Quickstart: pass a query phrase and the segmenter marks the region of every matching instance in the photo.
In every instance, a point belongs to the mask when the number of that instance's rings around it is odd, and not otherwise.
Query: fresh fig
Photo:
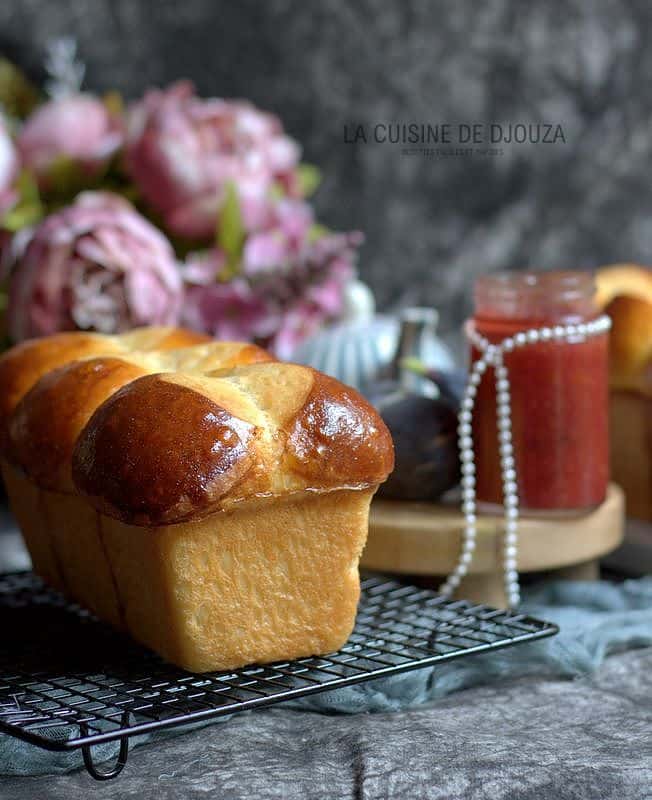
[[[452,404],[440,398],[435,399],[395,389],[381,396],[372,394],[370,400],[375,403],[392,435],[395,448],[395,469],[379,490],[379,496],[393,499],[434,501],[459,482],[460,471],[457,443],[457,413]]]

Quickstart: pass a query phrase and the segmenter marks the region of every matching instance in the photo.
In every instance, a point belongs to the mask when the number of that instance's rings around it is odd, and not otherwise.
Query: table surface
[[[213,797],[227,800],[245,798],[282,798],[288,800],[351,798],[418,798],[510,800],[611,800],[649,800],[652,796],[652,647],[611,656],[595,676],[574,681],[525,678],[459,692],[435,703],[406,712],[330,716],[279,709],[250,712],[199,730],[134,749],[121,776],[104,784],[96,783],[83,771],[49,778],[0,778],[0,798],[10,800],[112,798],[154,798],[158,800]],[[0,509],[0,570],[25,568],[27,560],[9,515]]]

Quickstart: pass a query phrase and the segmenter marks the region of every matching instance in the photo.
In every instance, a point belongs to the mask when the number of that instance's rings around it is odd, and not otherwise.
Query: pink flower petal
[[[111,115],[106,106],[100,99],[87,94],[78,94],[51,100],[37,108],[27,120],[18,136],[17,143],[23,163],[35,171],[41,183],[48,184],[48,171],[59,158],[66,157],[81,165],[88,171],[93,171],[105,164],[122,145],[123,133],[121,121]]]
[[[148,93],[143,100],[131,109],[126,155],[127,167],[148,203],[164,218],[167,226],[176,234],[190,238],[209,239],[215,231],[226,184],[233,181],[240,195],[246,225],[250,229],[261,221],[262,211],[260,204],[267,198],[276,184],[293,182],[288,177],[297,168],[300,152],[295,142],[285,135],[278,117],[260,111],[248,103],[217,99],[203,100],[194,95],[188,85],[174,85],[166,90]]]
[[[75,203],[49,216],[36,229],[17,262],[11,278],[8,321],[10,333],[16,340],[76,327],[90,328],[106,332],[120,331],[142,324],[174,324],[178,321],[183,297],[183,286],[172,248],[165,238],[124,200],[108,193],[85,193],[77,198]]]

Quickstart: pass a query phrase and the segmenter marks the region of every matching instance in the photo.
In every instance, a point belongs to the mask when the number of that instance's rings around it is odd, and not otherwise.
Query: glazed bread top
[[[615,297],[605,308],[612,321],[609,345],[610,371],[610,383],[613,388],[635,391],[652,397],[652,303],[635,296],[620,295]]]
[[[374,408],[352,389],[308,367],[282,363],[264,363],[224,370],[219,377],[174,373],[146,375],[126,384],[99,406],[77,438],[72,460],[74,486],[101,512],[138,526],[153,526],[176,523],[230,508],[236,503],[306,491],[321,492],[344,488],[366,488],[383,482],[393,467],[393,446],[389,432]]]
[[[127,383],[148,373],[145,359],[134,358],[130,360],[113,356],[75,361],[47,373],[22,398],[9,418],[4,453],[6,459],[21,469],[42,488],[70,492],[74,492],[71,475],[71,456],[77,437],[95,409],[108,397]]]
[[[630,264],[620,264],[603,268],[596,273],[598,303],[612,319],[612,328],[610,336],[610,383],[613,388],[639,392],[652,397],[652,269]]]
[[[210,373],[243,364],[271,361],[272,357],[264,350],[248,343],[226,342],[213,342],[190,347],[170,350],[142,351],[76,360],[45,373],[18,403],[8,420],[3,452],[6,458],[25,472],[42,488],[74,493],[71,473],[72,451],[79,434],[96,408],[122,386],[146,374],[167,371]]]
[[[169,350],[163,353],[157,353],[159,371],[195,372],[209,375],[219,371],[243,365],[275,361],[271,354],[262,348],[252,344],[240,342],[212,341],[207,344]]]
[[[596,273],[596,301],[601,308],[606,307],[615,297],[624,295],[638,298],[652,302],[652,269],[634,264],[613,264],[599,269]]]
[[[29,340],[15,346],[0,357],[0,447],[4,446],[8,418],[20,400],[42,375],[73,360],[101,355],[124,355],[133,351],[162,350],[185,347],[211,341],[205,335],[184,329],[169,327],[147,327],[133,330],[125,334],[111,336],[94,333],[76,332],[62,333],[47,337]]]
[[[99,337],[93,334],[67,334],[44,340],[31,350],[21,345],[0,361],[9,364],[17,401],[7,419],[2,454],[41,488],[70,493],[82,492],[99,511],[144,527],[178,522],[228,508],[236,503],[297,492],[369,487],[382,482],[393,468],[393,447],[389,433],[375,410],[357,392],[310,368],[276,362],[265,350],[246,343],[213,342],[172,349],[130,350],[136,337]],[[63,343],[76,359],[53,369],[53,363],[64,359],[59,348]],[[145,330],[138,343],[154,344],[157,335]],[[18,388],[35,383],[20,399]],[[25,376],[17,368],[22,357]],[[99,345],[104,355],[95,355]]]

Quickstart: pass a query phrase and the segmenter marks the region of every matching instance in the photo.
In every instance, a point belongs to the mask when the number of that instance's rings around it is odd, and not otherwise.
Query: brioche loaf
[[[15,388],[33,386],[20,397],[15,389],[13,407],[0,421],[4,428],[3,469],[10,499],[38,571],[44,578],[112,624],[127,631],[172,662],[196,672],[327,652],[342,645],[352,630],[359,591],[358,560],[366,538],[368,509],[372,494],[394,465],[390,436],[374,409],[352,390],[310,368],[275,362],[261,348],[239,343],[211,343],[164,351],[155,341],[147,352],[116,336],[101,354],[86,342],[67,341],[75,360],[64,365],[47,339],[40,353],[36,344],[22,358],[12,351],[0,360],[0,378],[10,371]],[[153,342],[152,333],[142,332],[139,344]]]
[[[625,490],[628,515],[652,521],[652,269],[630,264],[621,264],[602,268],[596,275],[598,301],[612,320],[610,339],[610,390],[611,470],[614,478]]]

